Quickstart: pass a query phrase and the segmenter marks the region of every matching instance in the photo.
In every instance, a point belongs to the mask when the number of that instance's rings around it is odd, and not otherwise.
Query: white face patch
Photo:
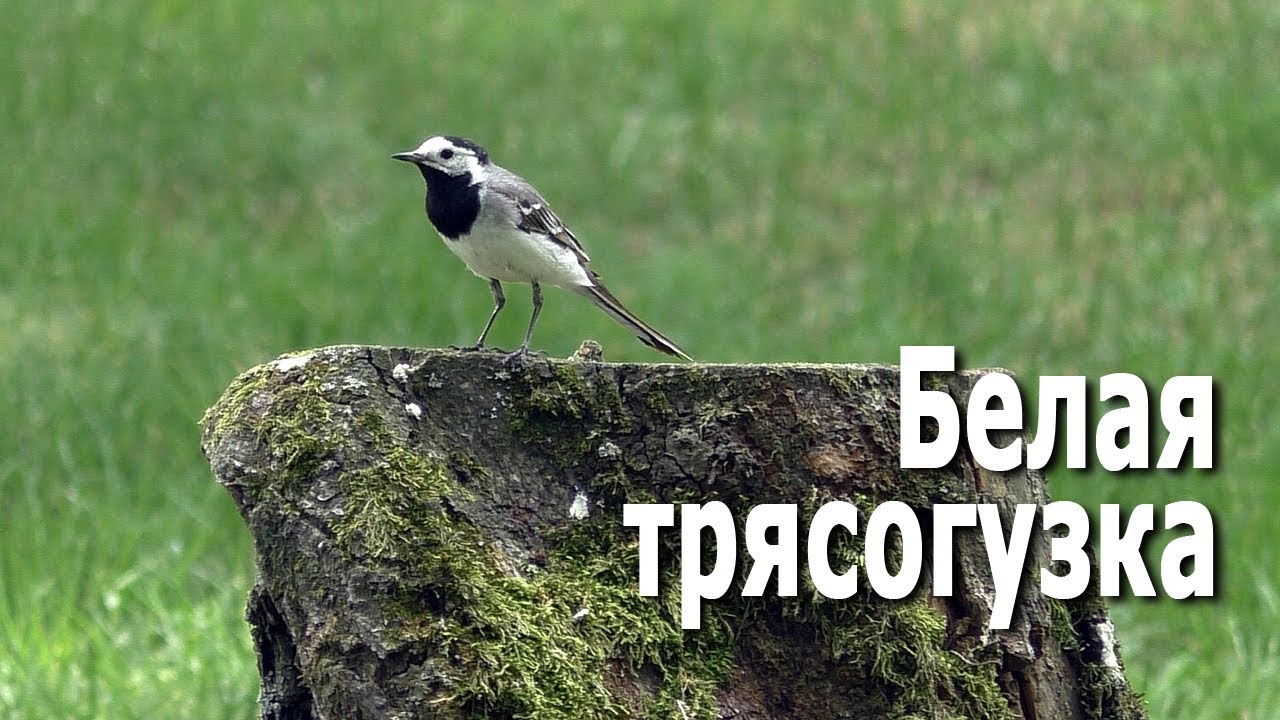
[[[487,174],[486,168],[472,150],[456,145],[444,136],[434,136],[425,141],[413,152],[424,157],[426,163],[450,175],[459,175],[470,173],[473,184],[483,181]]]

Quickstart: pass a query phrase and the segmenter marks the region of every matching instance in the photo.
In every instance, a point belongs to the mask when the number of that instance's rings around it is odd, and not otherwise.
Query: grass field
[[[488,292],[425,227],[418,174],[387,157],[441,131],[468,135],[535,182],[584,241],[604,279],[635,310],[703,361],[896,362],[901,344],[956,344],[966,366],[1009,366],[1034,390],[1036,375],[1138,372],[1154,389],[1173,374],[1213,374],[1219,385],[1217,470],[1115,476],[1059,470],[1049,474],[1054,496],[1086,504],[1201,500],[1217,518],[1218,599],[1188,603],[1123,600],[1113,605],[1131,679],[1147,697],[1153,719],[1280,718],[1280,557],[1274,508],[1280,504],[1280,321],[1280,62],[1280,12],[1274,2],[1179,2],[714,3],[348,3],[29,2],[0,0],[0,234],[0,718],[253,718],[257,674],[241,607],[252,577],[252,545],[225,492],[215,485],[199,453],[197,419],[238,371],[287,351],[332,343],[442,345],[473,340],[491,304]],[[612,360],[661,360],[579,298],[549,289],[536,345],[560,356],[594,336]],[[528,309],[527,292],[517,286],[493,337],[503,347],[519,342]]]

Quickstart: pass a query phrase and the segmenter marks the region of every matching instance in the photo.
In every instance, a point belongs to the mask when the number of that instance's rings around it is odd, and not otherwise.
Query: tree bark
[[[1015,504],[1049,501],[1040,472],[987,472],[963,449],[946,468],[924,471],[899,469],[899,373],[896,367],[861,365],[641,365],[533,358],[513,365],[499,354],[336,346],[281,358],[241,375],[205,417],[203,446],[218,481],[228,489],[254,538],[259,575],[247,607],[262,678],[260,716],[274,720],[373,718],[1141,718],[1141,704],[1126,683],[1107,613],[1094,587],[1074,602],[1053,601],[1038,592],[1038,568],[1048,564],[1047,540],[1037,522],[1011,629],[988,630],[995,591],[980,531],[956,531],[954,596],[932,597],[930,516],[935,503],[995,503],[1008,530]],[[735,584],[723,598],[703,603],[701,631],[679,629],[679,529],[661,533],[659,597],[639,596],[637,532],[621,525],[624,502],[705,503],[716,499],[729,505],[740,533],[750,508],[768,502],[799,506],[801,579],[798,596],[779,598],[774,578],[761,598],[740,596],[750,559],[740,547]],[[877,598],[861,575],[858,594],[841,601],[820,596],[804,571],[807,520],[831,499],[857,505],[860,527],[877,504],[896,499],[914,508],[925,534],[926,567],[915,593],[900,601]],[[862,536],[836,532],[829,553],[834,570],[861,563]],[[950,393],[962,407],[981,370],[939,376],[934,387]]]

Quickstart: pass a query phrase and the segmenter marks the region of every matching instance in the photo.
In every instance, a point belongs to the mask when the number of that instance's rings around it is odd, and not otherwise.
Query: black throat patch
[[[434,227],[445,237],[451,240],[456,240],[469,233],[480,212],[479,187],[471,184],[472,179],[470,173],[452,176],[433,168],[418,164],[427,186],[426,203],[426,212]]]

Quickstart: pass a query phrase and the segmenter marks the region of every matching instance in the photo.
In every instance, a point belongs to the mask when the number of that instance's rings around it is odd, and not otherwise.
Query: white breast
[[[535,282],[566,287],[590,286],[595,285],[573,251],[547,237],[527,234],[516,228],[507,216],[494,212],[482,212],[469,233],[455,240],[445,239],[446,245],[478,276],[506,282]]]

